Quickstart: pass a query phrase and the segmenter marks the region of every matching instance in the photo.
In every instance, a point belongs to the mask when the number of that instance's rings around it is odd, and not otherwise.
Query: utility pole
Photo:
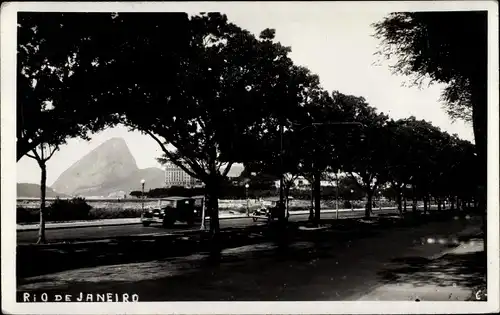
[[[142,187],[141,191],[142,191],[141,195],[142,211],[143,213],[144,211],[144,191],[145,181],[143,178],[141,181],[141,189]]]
[[[341,170],[337,169],[336,180],[336,218],[338,221],[339,217],[339,183],[339,175],[340,171]]]
[[[247,217],[251,216],[250,215],[249,209],[249,205],[248,192],[249,184],[247,184],[249,183],[245,184],[245,193],[246,203],[246,207]]]
[[[283,139],[284,129],[283,122],[280,122],[280,186],[279,190],[280,196],[280,220],[285,217],[284,209],[283,204],[284,206],[284,171],[283,152],[284,148],[283,147]]]

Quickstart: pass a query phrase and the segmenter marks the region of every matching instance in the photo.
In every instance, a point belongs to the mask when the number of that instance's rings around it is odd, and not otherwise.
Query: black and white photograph
[[[2,312],[8,314],[330,314],[499,313],[499,192],[498,3],[493,1],[404,1],[241,2],[5,2],[1,8],[1,162]]]

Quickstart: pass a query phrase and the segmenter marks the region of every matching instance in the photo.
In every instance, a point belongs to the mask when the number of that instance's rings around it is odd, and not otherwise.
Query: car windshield
[[[170,207],[175,207],[175,201],[173,200],[159,200],[158,206],[161,208]]]

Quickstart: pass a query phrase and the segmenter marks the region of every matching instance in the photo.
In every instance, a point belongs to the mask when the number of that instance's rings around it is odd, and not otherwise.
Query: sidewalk
[[[415,251],[415,257],[408,257],[394,261],[392,266],[382,273],[386,283],[376,287],[355,300],[362,301],[465,301],[475,294],[474,290],[485,282],[485,260],[483,240],[479,235],[480,227],[468,227],[458,235],[460,245],[451,249],[445,250],[437,255],[426,257]]]

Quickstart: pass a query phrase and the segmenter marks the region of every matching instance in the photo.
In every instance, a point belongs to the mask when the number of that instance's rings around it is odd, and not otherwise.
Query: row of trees
[[[162,163],[168,159],[205,184],[212,232],[218,232],[218,196],[233,163],[242,163],[260,173],[285,173],[291,177],[302,174],[311,180],[317,193],[320,179],[326,171],[344,170],[364,189],[369,199],[382,183],[392,182],[396,185],[412,184],[415,189],[427,195],[459,195],[450,188],[438,193],[442,178],[452,178],[475,163],[472,146],[454,136],[450,136],[425,122],[411,119],[392,121],[369,106],[363,98],[325,91],[320,85],[319,78],[307,69],[294,64],[289,56],[290,50],[274,40],[275,31],[267,28],[257,37],[227,20],[225,15],[212,13],[190,16],[180,13],[117,13],[20,13],[18,17],[17,136],[17,159],[29,154],[38,161],[42,169],[52,153],[39,158],[34,152],[37,148],[50,146],[54,151],[70,137],[88,138],[91,133],[120,123],[152,137],[163,151]],[[453,169],[443,159],[453,156],[452,152],[463,154]],[[319,206],[320,194],[315,193],[316,220],[320,219]],[[43,205],[40,219],[43,226]]]
[[[300,120],[289,124],[287,130],[283,135],[283,147],[280,146],[281,136],[279,132],[267,133],[262,142],[268,145],[260,148],[261,157],[245,165],[252,172],[279,175],[282,171],[286,173],[284,184],[286,196],[298,176],[303,176],[313,183],[312,188],[315,201],[315,219],[319,221],[320,180],[336,178],[338,170],[346,174],[366,194],[367,200],[365,216],[370,216],[372,199],[376,192],[389,186],[394,191],[399,211],[402,211],[402,198],[405,187],[412,187],[411,197],[415,210],[417,198],[424,199],[424,212],[431,197],[437,200],[451,200],[454,204],[457,198],[469,200],[475,196],[475,189],[480,181],[475,170],[479,163],[474,145],[457,137],[444,132],[427,122],[413,117],[397,120],[390,119],[382,113],[377,113],[362,97],[347,96],[335,91],[331,96],[323,95],[324,101],[322,109],[317,111],[317,118],[310,111]],[[346,120],[351,124],[337,124]],[[309,118],[317,124],[308,123]]]

